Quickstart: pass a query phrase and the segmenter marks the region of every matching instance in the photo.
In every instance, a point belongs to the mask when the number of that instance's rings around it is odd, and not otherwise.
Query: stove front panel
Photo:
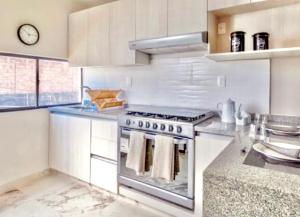
[[[164,134],[176,136],[191,138],[194,138],[194,125],[192,124],[174,121],[148,118],[140,117],[134,117],[126,115],[119,118],[119,126],[122,127],[133,129],[142,130],[155,133],[159,133]]]
[[[133,170],[126,167],[127,153],[128,155],[130,136],[130,131],[135,129],[120,128],[119,151],[119,183],[143,192],[163,199],[191,209],[193,208],[194,192],[194,140],[192,139],[182,137],[174,136],[174,147],[176,151],[176,158],[177,172],[173,181],[167,181],[163,179],[155,178],[151,177],[152,168],[151,164],[148,166],[146,171],[142,174],[138,174]],[[148,131],[144,131],[147,145],[147,154],[149,149],[152,149],[149,152],[153,154],[155,150],[155,141],[154,139],[156,134],[149,133]]]

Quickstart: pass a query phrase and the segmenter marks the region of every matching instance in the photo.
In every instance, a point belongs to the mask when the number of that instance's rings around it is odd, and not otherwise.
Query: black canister
[[[260,32],[262,33],[257,33],[253,35],[253,49],[256,50],[264,50],[269,49],[269,33],[265,32]]]
[[[242,31],[235,31],[237,32],[232,32],[231,35],[231,52],[238,52],[245,51],[245,35],[246,33]]]

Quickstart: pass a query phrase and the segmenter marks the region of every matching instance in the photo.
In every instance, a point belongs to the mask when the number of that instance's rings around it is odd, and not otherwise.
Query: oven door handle
[[[176,137],[172,137],[174,138],[174,144],[180,145],[184,145],[188,144],[188,139],[180,138]],[[153,134],[147,133],[145,133],[145,138],[148,139],[153,140],[155,139],[155,135],[158,135],[154,133]],[[132,130],[122,129],[121,131],[122,135],[126,135],[130,136],[130,131]]]

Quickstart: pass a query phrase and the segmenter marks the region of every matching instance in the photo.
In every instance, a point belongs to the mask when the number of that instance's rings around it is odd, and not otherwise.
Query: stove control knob
[[[139,127],[143,127],[143,122],[141,121],[139,121],[138,124]]]
[[[126,125],[130,125],[131,123],[130,119],[127,119],[126,121]]]
[[[153,129],[155,129],[155,131],[158,127],[159,126],[155,123],[153,123]]]
[[[182,133],[182,127],[181,126],[177,126],[177,133]]]
[[[166,127],[165,126],[164,124],[161,124],[160,128],[163,132],[164,131]]]
[[[150,123],[148,122],[146,122],[146,128],[150,128]]]
[[[172,125],[169,125],[169,129],[168,127],[169,132],[173,132],[174,128]]]

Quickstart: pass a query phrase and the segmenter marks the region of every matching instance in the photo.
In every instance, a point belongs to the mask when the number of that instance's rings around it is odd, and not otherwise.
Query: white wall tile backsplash
[[[111,89],[118,88],[125,90],[127,99],[130,104],[138,104],[187,107],[216,109],[216,104],[224,101],[230,97],[238,103],[242,103],[247,111],[254,112],[268,113],[270,101],[270,61],[266,60],[246,61],[217,63],[207,59],[198,53],[192,56],[172,55],[158,55],[153,57],[150,65],[144,66],[118,67],[88,68],[84,69],[84,79],[83,83],[94,88],[107,88]]]

